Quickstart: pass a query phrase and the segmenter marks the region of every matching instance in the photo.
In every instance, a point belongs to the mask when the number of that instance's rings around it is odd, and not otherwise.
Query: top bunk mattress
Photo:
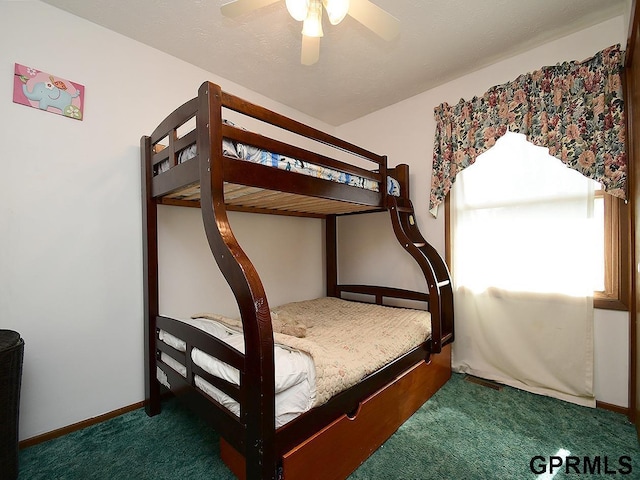
[[[227,157],[259,164],[279,169],[352,186],[375,192],[380,192],[379,182],[333,169],[268,151],[251,145],[247,145],[227,138],[223,138],[223,154]],[[177,162],[181,164],[197,156],[197,146],[195,143],[179,152]],[[398,181],[391,176],[387,176],[386,185],[387,193],[396,197],[400,196],[400,186]],[[158,173],[162,173],[170,169],[169,161],[165,160],[158,165]],[[223,119],[224,124],[243,129],[230,121]],[[193,192],[187,192],[185,196],[193,196]]]

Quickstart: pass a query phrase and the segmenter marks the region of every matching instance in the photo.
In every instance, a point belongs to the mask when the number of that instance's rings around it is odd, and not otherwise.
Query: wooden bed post
[[[247,425],[243,451],[246,461],[246,479],[276,479],[278,462],[275,449],[275,404],[274,347],[270,310],[262,283],[255,268],[237,241],[230,227],[224,201],[224,180],[222,154],[222,130],[209,126],[222,125],[222,93],[219,86],[206,82],[200,87],[197,126],[197,139],[200,167],[201,209],[206,235],[212,252],[221,271],[233,292],[240,310],[243,325],[245,344],[245,365],[240,387],[245,401],[240,420]]]
[[[144,345],[145,366],[144,370],[145,386],[145,412],[150,416],[160,413],[160,385],[156,378],[156,318],[159,314],[158,289],[158,254],[157,231],[157,205],[151,194],[152,175],[151,156],[151,138],[143,135],[140,142],[141,155],[142,210],[143,240],[143,286],[144,308],[144,331],[145,341]]]
[[[325,260],[326,264],[326,295],[329,297],[337,297],[337,224],[336,215],[327,215],[325,222],[325,244],[326,256]]]
[[[409,166],[406,164],[399,164],[391,171],[391,175],[397,180],[400,185],[400,197],[410,199],[409,178]]]

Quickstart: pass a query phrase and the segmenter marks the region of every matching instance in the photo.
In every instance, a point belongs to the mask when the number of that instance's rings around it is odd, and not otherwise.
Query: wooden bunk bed
[[[419,233],[409,195],[408,166],[388,167],[386,158],[224,92],[216,85],[205,81],[197,95],[166,117],[150,136],[141,138],[144,260],[145,385],[147,415],[159,414],[163,387],[158,379],[158,368],[166,375],[164,385],[212,424],[221,435],[221,457],[238,477],[251,479],[344,478],[356,468],[450,378],[450,344],[453,340],[453,298],[448,269],[436,251]],[[275,419],[274,334],[271,311],[260,277],[234,236],[226,216],[228,210],[321,218],[326,224],[326,296],[368,302],[380,306],[404,300],[419,303],[430,312],[431,334],[417,345],[341,392],[276,429]],[[157,205],[199,206],[210,248],[237,301],[242,326],[245,354],[216,337],[179,320],[162,316],[159,311],[157,220]],[[341,215],[388,211],[397,240],[419,265],[426,279],[426,291],[422,292],[386,287],[338,284],[337,217]],[[378,187],[369,189],[301,173],[232,158],[224,145],[247,145],[329,169],[331,176],[353,177]],[[234,126],[222,118],[227,113],[249,117],[304,139],[304,148]],[[240,372],[238,385],[211,375],[191,359],[195,347]],[[196,386],[197,375],[238,403],[240,414],[235,415]],[[159,340],[160,333],[167,333],[185,341],[182,351]],[[350,163],[326,154],[326,146],[356,159]],[[168,356],[185,367],[181,374],[166,365]],[[388,194],[387,177],[394,178],[400,191]],[[372,168],[360,167],[366,161]],[[309,143],[320,147],[309,149]]]

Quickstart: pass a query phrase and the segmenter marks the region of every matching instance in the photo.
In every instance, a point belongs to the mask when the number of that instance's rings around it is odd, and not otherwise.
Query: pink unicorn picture
[[[15,63],[13,102],[79,120],[83,120],[84,94],[84,86],[39,70]]]

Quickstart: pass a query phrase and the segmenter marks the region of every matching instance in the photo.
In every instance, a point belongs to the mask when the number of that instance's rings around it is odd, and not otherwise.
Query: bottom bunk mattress
[[[333,396],[356,384],[362,379],[427,340],[431,332],[430,312],[420,310],[391,307],[327,297],[313,300],[290,303],[271,310],[275,347],[276,427],[281,426],[306,411],[327,401]],[[242,353],[244,349],[241,321],[214,314],[198,314],[184,321],[217,337]],[[193,362],[211,374],[237,384],[239,380],[239,371],[200,350],[194,348],[191,355]],[[196,386],[235,415],[239,415],[239,404],[200,378],[196,376]],[[162,330],[158,333],[160,340],[183,352],[187,348],[183,341]],[[186,376],[186,368],[164,353],[161,360],[182,375]],[[166,376],[159,368],[157,377],[162,384],[166,381]]]

